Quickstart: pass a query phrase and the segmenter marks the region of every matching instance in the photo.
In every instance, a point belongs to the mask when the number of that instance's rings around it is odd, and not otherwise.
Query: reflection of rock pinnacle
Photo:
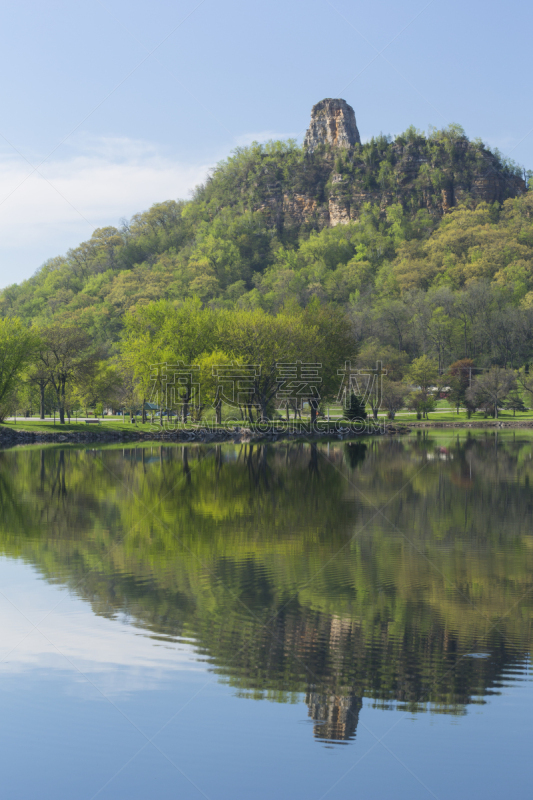
[[[352,695],[330,695],[308,692],[305,699],[308,709],[309,716],[315,721],[314,730],[315,737],[322,740],[345,741],[355,738],[359,712],[362,706],[362,701],[359,697]]]
[[[320,145],[328,144],[332,146],[347,149],[360,142],[360,137],[353,108],[342,99],[334,99],[328,98],[319,102],[312,108],[310,125],[305,135],[304,146],[310,153]]]

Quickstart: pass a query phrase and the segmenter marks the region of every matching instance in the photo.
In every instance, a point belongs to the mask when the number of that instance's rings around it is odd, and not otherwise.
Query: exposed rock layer
[[[360,143],[360,137],[353,108],[344,100],[327,98],[319,102],[312,108],[310,125],[305,136],[304,145],[309,152],[313,152],[320,145],[327,145],[346,149]]]
[[[399,203],[411,215],[424,208],[436,219],[461,203],[475,206],[481,202],[502,204],[507,198],[518,196],[526,191],[525,181],[507,169],[488,149],[471,142],[459,133],[429,139],[415,132],[400,136],[393,143],[381,137],[362,146],[353,109],[345,100],[327,98],[314,105],[304,143],[307,154],[303,164],[292,166],[284,177],[268,184],[268,191],[257,191],[261,199],[252,204],[253,210],[264,213],[270,225],[278,229],[321,228],[357,221],[365,204],[369,203],[380,208],[383,213],[390,204]]]

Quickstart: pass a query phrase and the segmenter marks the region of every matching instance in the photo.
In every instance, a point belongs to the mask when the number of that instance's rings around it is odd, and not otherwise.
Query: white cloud
[[[37,153],[29,158],[32,166],[11,151],[0,152],[0,288],[27,279],[49,258],[63,254],[70,248],[89,238],[95,228],[120,224],[120,220],[147,209],[154,203],[170,199],[189,198],[191,190],[205,179],[210,168],[228,153],[214,153],[211,162],[177,160],[165,154],[153,143],[124,137],[96,137],[81,135],[66,143],[56,154],[39,166],[41,158]],[[235,145],[245,146],[257,141],[295,138],[298,134],[267,130],[242,134],[235,139]]]
[[[114,693],[129,690],[157,688],[164,679],[181,672],[205,675],[209,669],[204,657],[199,656],[193,641],[168,637],[155,637],[148,631],[125,618],[110,619],[95,615],[88,604],[61,586],[49,584],[38,576],[34,569],[20,562],[0,557],[0,572],[2,588],[0,599],[0,676],[33,673],[39,670],[70,673],[74,681],[81,678],[80,673],[98,676],[97,685],[107,692]]]
[[[69,248],[88,238],[96,227],[119,224],[119,220],[167,199],[188,198],[191,189],[204,180],[210,164],[180,162],[160,154],[154,145],[125,138],[85,138],[77,141],[66,158],[47,161],[36,172],[21,158],[0,154],[0,287],[30,277],[46,258],[64,253]],[[40,159],[32,158],[32,165],[37,166]]]
[[[158,642],[143,631],[138,630],[119,619],[112,620],[94,616],[89,608],[73,608],[73,604],[69,597],[66,614],[52,614],[35,630],[13,613],[12,609],[0,607],[0,629],[2,636],[0,651],[0,675],[19,673],[38,669],[63,670],[75,673],[79,670],[84,673],[108,673],[120,669],[129,677],[128,688],[134,682],[148,688],[158,676],[178,671],[206,673],[208,668],[198,655],[193,644],[185,641]]]

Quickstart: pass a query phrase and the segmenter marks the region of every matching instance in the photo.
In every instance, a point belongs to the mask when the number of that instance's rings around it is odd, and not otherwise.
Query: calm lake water
[[[305,798],[500,798],[529,796],[533,699],[530,660],[533,632],[533,438],[526,433],[433,434],[382,440],[370,439],[356,443],[145,447],[121,449],[24,449],[0,452],[0,740],[2,797],[67,799],[206,798],[210,800]]]

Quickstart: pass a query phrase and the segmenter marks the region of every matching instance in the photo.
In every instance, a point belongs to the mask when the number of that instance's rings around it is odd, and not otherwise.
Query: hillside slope
[[[291,141],[239,148],[225,161],[219,164],[189,202],[166,201],[134,216],[128,225],[98,229],[89,240],[62,256],[48,260],[30,280],[7,288],[0,294],[0,315],[18,315],[27,322],[69,321],[86,329],[110,350],[121,332],[123,313],[157,299],[176,301],[195,295],[209,305],[248,308],[261,307],[273,313],[289,300],[305,306],[312,297],[356,307],[363,297],[372,305],[417,290],[425,291],[444,285],[455,292],[477,279],[511,287],[513,302],[525,302],[533,287],[533,249],[532,194],[526,190],[523,171],[477,141],[469,141],[458,126],[424,135],[412,128],[394,139],[382,135],[360,145],[353,111],[344,101],[326,100],[314,107],[304,148]]]

